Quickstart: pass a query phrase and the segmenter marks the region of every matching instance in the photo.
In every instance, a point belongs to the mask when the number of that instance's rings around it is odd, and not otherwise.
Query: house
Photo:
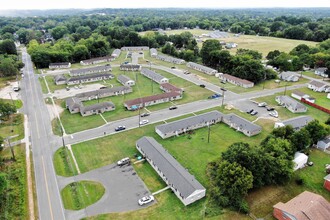
[[[250,88],[254,86],[254,83],[250,81],[243,79],[227,74],[219,74],[219,76],[220,80],[231,83],[235,85],[242,86],[240,87],[246,88]]]
[[[209,75],[215,75],[217,72],[217,70],[201,65],[193,62],[189,62],[185,65],[187,65],[187,67],[194,69],[201,72],[205,73]]]
[[[127,86],[133,86],[135,85],[135,81],[129,78],[128,76],[124,75],[120,75],[117,77],[117,81],[121,83],[122,85]]]
[[[228,49],[236,48],[238,45],[239,44],[233,43],[226,43],[225,48]]]
[[[121,50],[124,51],[148,51],[149,49],[149,47],[145,46],[133,46],[129,47],[122,47]]]
[[[297,82],[299,79],[299,77],[296,72],[286,71],[287,72],[283,72],[279,74],[279,79],[281,79],[283,81],[293,82]]]
[[[82,104],[82,103],[78,98],[74,97],[69,97],[71,98],[66,99],[66,107],[69,111],[72,114],[80,112],[80,108]]]
[[[217,111],[212,111],[210,112],[194,116],[164,124],[156,126],[155,129],[156,133],[164,139],[167,138],[174,136],[177,136],[183,133],[203,127],[204,127],[221,122],[224,115],[221,112]]]
[[[236,130],[241,132],[247,136],[252,136],[256,135],[260,133],[262,129],[259,125],[256,125],[249,121],[241,117],[240,117],[233,113],[226,115],[223,118],[223,122],[228,125],[232,128],[236,129]]]
[[[75,97],[79,99],[80,101],[84,101],[102,98],[113,96],[115,96],[127,94],[132,92],[133,91],[131,87],[127,86],[118,86],[120,87],[115,87],[102,89],[91,91],[80,93],[75,95]]]
[[[182,94],[175,92],[171,92],[167,93],[164,93],[150,96],[138,98],[137,99],[129,100],[124,102],[124,106],[129,110],[136,110],[144,107],[158,104],[168,102],[182,98]]]
[[[177,87],[169,83],[164,83],[160,84],[160,89],[165,92],[167,93],[170,92],[176,92],[182,94],[183,90],[183,89]]]
[[[125,71],[140,71],[141,69],[141,65],[135,64],[121,64],[120,66],[120,70]]]
[[[164,55],[158,55],[154,57],[157,59],[163,61],[172,63],[177,64],[184,64],[185,62],[185,60],[172,57]]]
[[[166,149],[153,138],[145,136],[139,139],[136,143],[136,147],[137,149],[149,163],[164,181],[171,189],[175,195],[179,198],[182,203],[186,206],[195,202],[196,201],[205,197],[206,190],[198,181],[194,176],[189,173],[187,169],[182,166]]]
[[[56,85],[62,85],[67,83],[67,80],[65,76],[63,75],[57,75],[54,77],[54,81]]]
[[[299,100],[304,99],[312,103],[315,103],[316,99],[315,101],[315,98],[309,96],[309,95],[297,90],[296,90],[292,92],[291,95],[293,97]]]
[[[330,93],[328,93],[327,98],[330,99]]]
[[[275,99],[277,103],[281,105],[286,108],[293,113],[299,113],[308,111],[306,106],[291,98],[287,96],[277,96]]]
[[[83,65],[91,65],[100,63],[113,61],[116,57],[110,56],[104,56],[106,57],[101,57],[89,59],[80,61],[80,64]]]
[[[323,151],[327,150],[330,146],[330,137],[327,137],[323,139],[318,141],[316,146],[318,149],[322,149]]]
[[[169,81],[168,79],[157,73],[151,70],[146,68],[142,68],[141,73],[143,75],[159,84],[164,83],[168,83]]]
[[[328,189],[326,190],[330,191],[330,174],[328,174],[328,175],[324,177],[324,185],[323,185],[325,189]]]
[[[229,37],[228,33],[219,31],[220,30],[216,30],[214,31],[209,33],[209,37],[217,39],[220,38],[225,38]]]
[[[121,50],[120,49],[116,49],[112,52],[111,56],[115,58],[118,58],[120,56],[121,52]]]
[[[104,113],[104,112],[111,111],[115,110],[115,105],[111,102],[104,102],[102,103],[98,103],[93,105],[85,106],[82,105],[80,108],[80,112],[82,116],[87,116]]]
[[[69,74],[71,75],[69,76],[77,76],[90,74],[99,73],[109,72],[113,70],[112,69],[110,65],[103,65],[105,66],[100,66],[85,68],[80,69],[70,70]]]
[[[87,83],[104,80],[113,79],[114,77],[114,75],[112,74],[103,73],[99,74],[93,74],[78,76],[73,77],[67,80],[67,85],[74,85],[83,83]]]
[[[295,131],[299,130],[304,127],[310,122],[314,120],[312,117],[308,116],[298,116],[300,117],[291,118],[283,121],[275,122],[274,128],[276,128],[283,127],[288,125],[292,126]]]
[[[62,63],[50,63],[49,65],[49,69],[64,69],[69,68],[71,67],[71,63],[69,62],[64,62]]]
[[[328,76],[327,72],[326,74],[327,68],[323,67],[322,68],[318,68],[315,70],[315,74],[323,77],[328,77]]]
[[[154,48],[151,48],[150,51],[150,56],[152,57],[156,57],[158,55],[158,51]]]
[[[296,171],[296,170],[304,168],[307,163],[308,159],[308,156],[303,153],[297,152],[296,152],[294,156],[293,162],[294,166],[294,171]]]
[[[280,202],[273,206],[273,215],[276,219],[281,220],[328,220],[330,215],[330,203],[325,199],[321,196],[312,192],[304,191],[304,192],[295,197],[286,203]]]
[[[316,92],[330,92],[330,90],[329,86],[328,86],[324,83],[317,81],[314,80],[308,83],[308,88]]]

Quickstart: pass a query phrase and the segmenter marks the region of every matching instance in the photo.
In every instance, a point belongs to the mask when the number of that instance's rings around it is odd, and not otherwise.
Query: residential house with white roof
[[[298,76],[296,72],[286,71],[279,74],[279,79],[283,80],[284,81],[291,82],[295,82],[299,81],[299,74]]]
[[[306,126],[308,123],[314,120],[312,117],[308,116],[297,116],[299,117],[291,118],[286,120],[275,122],[274,128],[276,128],[283,127],[288,125],[292,126],[295,131],[299,130]]]
[[[49,65],[49,69],[64,69],[69,68],[71,67],[71,63],[69,62],[63,62],[61,63],[50,63]]]
[[[101,63],[113,61],[116,58],[112,56],[104,56],[106,57],[101,57],[89,59],[80,61],[80,64],[83,65],[91,65]]]
[[[121,64],[120,66],[120,70],[125,71],[140,71],[141,69],[141,65],[137,64]]]
[[[299,100],[300,100],[304,99],[308,101],[308,102],[315,103],[316,99],[315,101],[315,98],[311,97],[307,94],[297,90],[293,91],[292,90],[291,96]]]
[[[121,50],[124,51],[148,51],[149,49],[149,47],[145,46],[130,46],[126,47],[122,47]]]
[[[100,73],[111,72],[112,70],[112,68],[110,64],[109,65],[99,66],[92,67],[79,69],[70,70],[69,74],[71,75],[69,76],[76,76],[92,74],[96,73]]]
[[[330,86],[329,86],[326,84],[319,81],[314,80],[308,83],[308,88],[311,89],[316,92],[330,92]]]
[[[326,74],[327,68],[326,67],[323,67],[315,69],[315,74],[320,76],[323,77],[328,77],[328,74]]]
[[[158,55],[158,51],[154,48],[151,48],[150,51],[150,56],[152,57],[156,57]]]
[[[111,56],[115,58],[118,58],[120,56],[121,52],[121,50],[120,49],[116,49],[112,52]]]
[[[67,80],[67,85],[74,85],[78,84],[94,82],[99,81],[113,79],[114,77],[114,75],[113,74],[101,73],[99,74],[92,74],[79,76],[71,77],[71,78]]]

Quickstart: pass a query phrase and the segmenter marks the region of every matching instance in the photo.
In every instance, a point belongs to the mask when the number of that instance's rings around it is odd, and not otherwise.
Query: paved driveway
[[[66,178],[62,177],[58,177],[60,190],[68,184],[75,181],[89,180],[99,182],[105,187],[105,193],[99,201],[82,210],[76,211],[66,210],[65,213],[67,219],[80,219],[82,218],[101,214],[117,212],[126,212],[144,208],[147,206],[139,206],[137,202],[140,198],[150,193],[143,181],[139,178],[134,169],[130,164],[122,167],[119,167],[113,164],[107,166],[73,177]],[[152,203],[148,205],[154,204]]]

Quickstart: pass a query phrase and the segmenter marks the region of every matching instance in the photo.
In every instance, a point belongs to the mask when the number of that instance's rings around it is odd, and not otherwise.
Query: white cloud
[[[238,8],[283,7],[330,7],[330,1],[328,0],[300,1],[302,0],[232,0],[228,1],[220,0],[168,0],[119,0],[93,0],[95,1],[87,0],[52,0],[48,1],[44,0],[18,0],[16,1],[0,0],[0,10],[11,9],[49,9],[72,8],[160,8],[179,7],[183,8],[187,7],[192,8]]]

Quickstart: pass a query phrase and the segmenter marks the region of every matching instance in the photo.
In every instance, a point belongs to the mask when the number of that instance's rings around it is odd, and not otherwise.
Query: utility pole
[[[287,86],[287,82],[285,85],[284,95],[286,95]]]
[[[11,146],[10,139],[12,137],[7,137],[8,144],[10,148],[12,156],[12,158],[15,162],[16,160],[13,147]]]
[[[226,89],[225,88],[221,88],[222,92],[222,100],[221,107],[223,107],[225,97],[225,93]]]
[[[210,140],[210,125],[208,121],[207,125],[208,123],[208,144]]]

